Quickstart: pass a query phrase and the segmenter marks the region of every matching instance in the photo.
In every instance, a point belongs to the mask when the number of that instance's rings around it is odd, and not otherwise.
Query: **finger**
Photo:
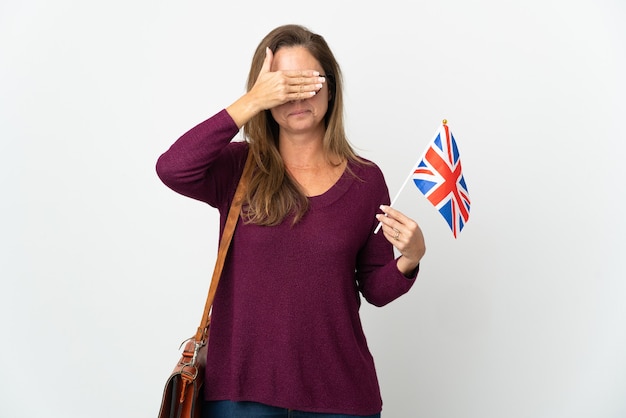
[[[395,245],[397,245],[398,241],[404,236],[398,228],[389,228],[388,226],[388,233],[387,231],[388,239]]]
[[[297,84],[287,86],[287,101],[299,100],[303,100],[308,99],[313,97],[322,89],[323,85],[321,82],[314,82],[313,83]]]
[[[381,205],[380,208],[387,216],[392,218],[403,224],[407,224],[411,222],[413,221],[401,212],[397,210],[390,206],[385,205]]]
[[[384,211],[388,218],[393,218],[396,222],[396,224],[392,224],[392,226],[398,229],[409,238],[419,229],[419,225],[412,219],[403,214],[403,213],[388,206],[381,206],[381,210]]]
[[[323,86],[323,84],[318,82],[311,83],[307,83],[291,85],[289,87],[290,94],[294,94],[303,95],[301,94],[312,95],[308,93],[316,94]]]
[[[272,62],[273,60],[273,54],[272,50],[268,47],[266,47],[266,53],[261,70],[260,71],[259,75],[270,71]]]
[[[399,220],[395,218],[390,214],[388,213],[383,214],[378,214],[376,217],[383,225],[388,227],[390,229],[394,229],[394,228],[399,230],[402,231],[404,230],[404,224]],[[382,207],[381,205],[381,209],[382,211]]]
[[[383,224],[382,231],[384,236],[390,243],[396,247],[401,251],[404,245],[404,241],[406,240],[406,236],[398,229]]]
[[[320,75],[319,71],[313,70],[283,70],[282,73],[287,77],[291,79],[296,83],[300,83],[314,78],[318,78]]]
[[[377,219],[389,227],[396,230],[405,238],[409,241],[413,240],[416,236],[418,240],[421,233],[421,231],[418,224],[412,219],[408,217],[401,212],[386,205],[381,205],[381,209],[386,215],[378,215]]]
[[[322,88],[326,80],[325,77],[319,75],[319,72],[314,70],[305,70],[301,71],[281,71],[286,80],[286,82],[292,90],[295,89],[299,92],[307,91],[317,91]]]
[[[379,214],[375,216],[380,223],[381,221],[383,233],[388,237],[395,237],[398,233],[402,233],[404,230],[403,225],[399,222],[391,217],[382,215],[383,214]]]

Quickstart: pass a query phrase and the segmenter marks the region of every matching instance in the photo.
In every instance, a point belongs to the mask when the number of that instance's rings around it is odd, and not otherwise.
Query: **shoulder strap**
[[[220,277],[222,272],[224,263],[234,232],[239,217],[242,204],[247,187],[253,159],[251,150],[249,150],[241,177],[228,213],[227,219],[221,237],[215,266],[201,322],[194,338],[196,342],[204,344],[206,340],[208,328],[210,323],[210,313]]]

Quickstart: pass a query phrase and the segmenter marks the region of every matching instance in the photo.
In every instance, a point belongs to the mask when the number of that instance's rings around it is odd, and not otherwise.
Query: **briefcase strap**
[[[249,149],[241,178],[239,182],[232,202],[229,211],[220,241],[217,257],[202,318],[194,339],[198,347],[206,343],[208,329],[210,322],[211,309],[225,260],[239,217],[242,205],[247,188],[252,167],[253,156]]]

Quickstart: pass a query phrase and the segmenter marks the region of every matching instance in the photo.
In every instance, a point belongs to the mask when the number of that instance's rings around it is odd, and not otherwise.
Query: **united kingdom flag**
[[[469,219],[470,201],[467,186],[462,171],[460,158],[456,142],[445,119],[416,166],[412,176],[414,183],[430,202],[436,207],[447,222],[456,239]]]

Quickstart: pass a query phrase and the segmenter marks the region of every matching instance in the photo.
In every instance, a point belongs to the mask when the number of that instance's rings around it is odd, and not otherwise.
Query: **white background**
[[[626,55],[626,6],[621,0],[435,1],[402,2],[292,1],[236,2],[134,0],[86,1],[3,0],[0,4],[0,332],[0,417],[155,417],[163,385],[178,356],[177,343],[194,333],[201,313],[216,250],[217,214],[211,208],[173,193],[159,182],[153,169],[156,159],[182,132],[226,106],[243,93],[251,56],[259,40],[276,25],[299,22],[324,35],[344,70],[348,135],[361,154],[378,162],[394,195],[444,117],[457,138],[472,202],[470,222],[455,241],[442,218],[410,183],[396,206],[420,222],[429,246],[418,281],[410,293],[385,308],[363,307],[363,319],[380,375],[386,418],[614,418],[626,416],[626,343],[625,192],[623,171]]]

